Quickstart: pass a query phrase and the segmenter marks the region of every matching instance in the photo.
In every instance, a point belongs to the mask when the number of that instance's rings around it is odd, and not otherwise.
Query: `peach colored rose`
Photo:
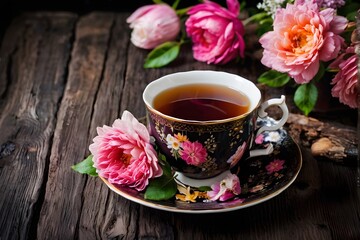
[[[93,139],[93,143],[88,147],[93,156],[94,166],[97,170],[98,175],[107,179],[110,183],[124,185],[140,191],[144,190],[148,184],[150,178],[158,177],[162,175],[162,170],[158,163],[157,155],[153,147],[150,143],[150,136],[146,127],[142,124],[128,111],[124,111],[121,118],[114,121],[112,127],[106,125],[97,128],[98,135]]]
[[[152,49],[161,44],[168,41],[174,40],[180,32],[180,20],[175,11],[175,10],[166,4],[154,4],[141,7],[134,12],[128,19],[127,17],[127,23],[130,23],[130,26],[133,30],[131,34],[131,42],[136,46],[140,48],[147,49]]]
[[[341,16],[336,16],[336,11],[330,8],[320,11],[317,4],[311,1],[303,1],[303,4],[287,4],[286,8],[278,9],[275,17],[273,30],[264,34],[259,40],[264,50],[261,62],[266,66],[275,70],[288,73],[296,82],[300,84],[309,82],[318,72],[320,60],[325,62],[335,58],[338,54],[345,40],[339,34],[343,32],[347,25],[347,19]]]
[[[207,0],[205,0],[204,3],[196,5],[188,10],[189,18],[185,21],[187,35],[192,39],[193,47],[193,55],[196,60],[203,62],[218,64],[224,64],[237,57],[238,56],[244,57],[245,44],[243,39],[244,29],[242,22],[238,19],[240,7],[238,0],[227,0],[228,9],[222,7],[218,4]]]
[[[329,68],[335,69],[339,70],[332,81],[333,86],[332,91],[332,96],[338,97],[340,102],[349,106],[352,108],[358,108],[357,100],[358,92],[357,86],[358,78],[358,72],[357,65],[358,60],[355,51],[355,47],[350,47],[346,49],[346,53],[340,55],[334,62],[329,65]]]

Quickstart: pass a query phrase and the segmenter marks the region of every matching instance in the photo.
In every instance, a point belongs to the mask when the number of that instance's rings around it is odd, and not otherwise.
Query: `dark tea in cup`
[[[195,181],[202,186],[210,186],[209,184],[201,185],[204,181],[213,180],[231,169],[245,156],[265,155],[271,153],[271,145],[265,149],[251,149],[252,143],[258,133],[275,130],[283,126],[288,116],[288,110],[286,106],[284,95],[279,99],[271,99],[261,103],[261,93],[254,83],[240,76],[224,72],[210,71],[190,71],[174,73],[164,76],[149,83],[144,90],[143,99],[147,109],[148,126],[151,134],[154,138],[159,150],[166,156],[166,160],[176,172],[177,178],[184,182],[185,177],[191,179],[192,185]],[[263,110],[272,105],[279,106],[283,112],[283,116],[276,124],[255,129],[255,124],[258,117],[264,117],[268,114]]]
[[[207,121],[227,119],[239,116],[248,112],[250,103],[248,97],[236,90],[225,86],[213,84],[189,84],[187,85],[179,86],[167,89],[159,93],[154,99],[153,104],[155,109],[166,115],[181,119],[199,121]]]

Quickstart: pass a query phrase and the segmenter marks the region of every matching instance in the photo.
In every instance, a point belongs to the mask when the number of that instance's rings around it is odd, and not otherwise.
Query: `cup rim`
[[[145,88],[142,95],[145,104],[147,109],[151,112],[167,120],[181,123],[201,125],[207,125],[223,123],[231,122],[245,118],[258,108],[261,102],[261,92],[253,82],[238,75],[231,73],[221,71],[207,70],[192,70],[188,71],[177,72],[165,75],[150,82]],[[178,76],[182,75],[191,74],[192,73],[212,74],[214,73],[218,74],[222,74],[236,78],[247,82],[247,84],[251,85],[259,95],[259,98],[256,104],[251,104],[254,106],[248,111],[240,115],[234,117],[221,119],[217,120],[208,120],[204,121],[198,120],[190,120],[173,117],[156,110],[148,100],[146,94],[153,85],[158,84],[166,79],[174,76]],[[214,83],[214,85],[219,84],[217,85],[227,86],[221,83]],[[245,92],[244,94],[252,101],[248,95]],[[179,84],[176,86],[187,85],[185,84]],[[168,89],[167,87],[163,90]]]

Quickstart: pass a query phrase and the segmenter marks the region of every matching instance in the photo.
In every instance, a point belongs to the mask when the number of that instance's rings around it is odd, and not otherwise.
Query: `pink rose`
[[[190,15],[185,24],[188,36],[192,39],[193,45],[193,55],[196,60],[203,62],[218,64],[224,64],[237,57],[238,56],[244,57],[244,52],[245,44],[243,39],[244,29],[242,22],[238,19],[240,7],[238,0],[227,0],[228,10],[215,3],[207,0],[205,0],[204,3],[191,7],[188,13]]]
[[[211,186],[212,190],[213,191],[208,191],[207,194],[209,196],[210,200],[217,201],[215,200],[225,201],[241,193],[241,190],[240,181],[237,175],[229,173],[224,180],[223,180],[218,183],[216,183]]]
[[[93,143],[88,147],[93,156],[94,166],[97,170],[98,175],[107,179],[111,183],[123,185],[133,188],[139,191],[143,191],[148,184],[150,178],[158,177],[162,175],[162,170],[158,164],[157,155],[153,147],[150,143],[150,136],[146,127],[142,124],[128,111],[124,111],[121,119],[116,119],[111,127],[105,125],[97,128],[98,135],[93,139]]]
[[[127,19],[127,23],[130,23],[130,26],[133,30],[131,34],[131,40],[134,45],[140,48],[147,49],[152,49],[161,44],[168,41],[174,40],[177,36],[180,30],[180,20],[175,11],[175,10],[166,4],[154,4],[152,5],[147,5],[139,8]]]
[[[182,143],[181,148],[182,148],[179,152],[182,159],[188,164],[197,166],[205,162],[206,161],[207,153],[206,149],[204,148],[202,144],[196,141],[197,142],[194,142],[186,141]]]
[[[353,108],[358,108],[357,99],[358,91],[357,87],[358,77],[357,62],[357,58],[354,47],[350,47],[346,49],[346,53],[340,55],[334,62],[329,65],[329,68],[340,70],[339,71],[331,82],[334,86],[332,89],[332,96],[339,98],[339,101]]]
[[[320,11],[317,4],[310,1],[303,1],[303,4],[287,4],[286,9],[278,9],[273,25],[275,30],[265,33],[259,40],[264,50],[261,62],[266,66],[280,72],[286,72],[298,83],[307,83],[316,75],[319,69],[319,62],[332,60],[338,55],[344,40],[339,34],[343,32],[347,25],[347,19],[340,16],[335,16],[336,11],[330,8]]]

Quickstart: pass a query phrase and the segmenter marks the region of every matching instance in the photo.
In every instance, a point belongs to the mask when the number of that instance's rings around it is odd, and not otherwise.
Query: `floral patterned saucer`
[[[231,200],[223,202],[206,200],[194,202],[185,202],[173,199],[165,201],[153,201],[144,199],[144,193],[127,187],[111,184],[106,179],[101,178],[109,188],[118,194],[134,202],[157,209],[174,212],[191,213],[213,213],[237,210],[258,204],[268,200],[276,196],[285,190],[293,183],[301,169],[302,163],[302,159],[301,152],[298,146],[283,127],[277,131],[265,132],[256,138],[253,148],[266,148],[269,144],[273,144],[274,151],[269,156],[259,156],[241,160],[239,164],[232,169],[232,172],[237,173],[240,180],[241,190],[241,194]],[[264,125],[271,125],[274,120],[271,118],[257,120],[257,126],[260,127]]]

